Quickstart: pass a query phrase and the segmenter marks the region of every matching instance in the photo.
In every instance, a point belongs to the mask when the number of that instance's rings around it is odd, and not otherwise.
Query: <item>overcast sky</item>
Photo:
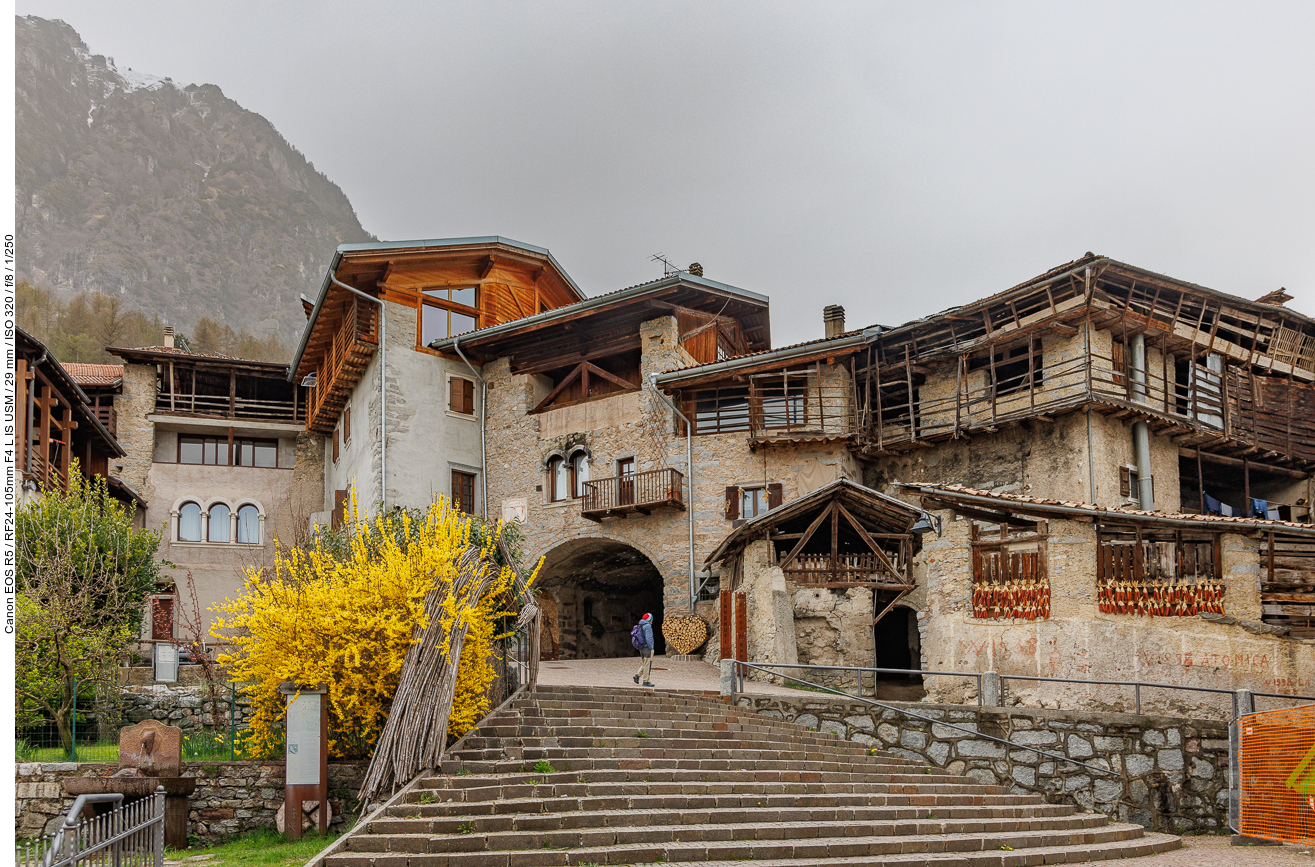
[[[263,115],[347,193],[366,229],[387,240],[498,234],[549,248],[589,295],[661,276],[650,255],[662,252],[678,265],[701,261],[709,277],[772,296],[774,344],[821,337],[823,304],[845,304],[849,326],[898,323],[1001,290],[1090,250],[1251,299],[1286,285],[1303,313],[1315,309],[1315,3],[738,3],[144,2],[17,0],[17,12],[66,20],[95,52],[133,69],[188,83],[215,83],[240,104]]]

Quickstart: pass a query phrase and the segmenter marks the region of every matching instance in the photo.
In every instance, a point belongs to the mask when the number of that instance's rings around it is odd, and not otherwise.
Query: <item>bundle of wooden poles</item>
[[[387,722],[381,733],[358,796],[361,806],[370,805],[383,790],[393,790],[415,777],[420,771],[438,767],[445,751],[460,659],[468,627],[460,618],[448,631],[439,620],[444,597],[450,592],[473,609],[477,606],[502,568],[484,555],[483,551],[472,546],[461,555],[453,582],[447,588],[438,582],[425,599],[426,627],[415,629],[414,642],[407,652]],[[528,690],[533,690],[537,680],[541,615],[528,586],[500,538],[497,548],[513,572],[521,609],[515,625],[518,630],[529,627]]]

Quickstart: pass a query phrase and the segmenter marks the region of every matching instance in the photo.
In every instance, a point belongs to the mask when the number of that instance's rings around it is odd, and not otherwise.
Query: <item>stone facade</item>
[[[962,773],[983,783],[1007,786],[1016,793],[1038,793],[1053,803],[1068,803],[1156,830],[1177,833],[1217,833],[1228,827],[1228,728],[1223,722],[1113,713],[984,708],[956,705],[890,702],[934,721],[917,720],[897,711],[817,696],[795,697],[740,695],[736,703],[769,717],[788,720],[932,766]],[[1114,773],[1102,774],[1024,749],[1015,749],[972,735],[973,731],[1069,758]]]
[[[283,802],[284,782],[284,763],[279,760],[202,763],[183,763],[182,777],[195,777],[199,782],[190,802],[188,834],[202,842],[217,842],[246,831],[275,827],[275,814]],[[64,794],[60,781],[69,777],[106,777],[118,770],[117,764],[95,763],[30,763],[16,765],[16,796],[17,836],[24,838],[53,833],[75,799]],[[364,778],[366,761],[330,761],[329,766],[329,791],[333,818],[331,828],[341,830],[357,808],[356,795]]]
[[[526,500],[526,519],[521,529],[528,562],[546,557],[544,588],[551,588],[553,566],[584,544],[600,540],[636,550],[651,562],[662,582],[662,606],[669,611],[689,610],[688,543],[689,513],[670,509],[606,519],[600,524],[580,517],[580,500],[548,501],[546,463],[549,457],[583,447],[589,451],[591,478],[613,477],[618,458],[634,458],[636,472],[672,467],[685,474],[687,506],[694,512],[695,570],[732,527],[725,513],[726,487],[780,483],[786,501],[839,477],[857,478],[858,463],[842,444],[811,444],[752,449],[745,432],[693,437],[693,502],[688,504],[690,483],[685,437],[677,429],[675,414],[650,385],[649,375],[689,365],[692,360],[679,345],[675,318],[663,316],[641,324],[641,390],[535,414],[528,413],[551,391],[551,382],[543,376],[512,375],[506,358],[486,363],[483,371],[489,383],[487,433],[490,507],[495,516],[514,499]],[[585,646],[589,639],[581,634],[583,595],[569,590],[551,589],[558,607],[559,641],[563,647]]]
[[[943,511],[943,536],[927,536],[915,569],[919,589],[909,600],[918,611],[923,669],[946,671],[997,671],[1001,674],[1168,683],[1231,690],[1245,688],[1260,692],[1310,691],[1315,670],[1315,641],[1280,637],[1276,628],[1247,629],[1240,621],[1260,621],[1258,540],[1226,533],[1222,542],[1226,619],[1103,613],[1097,608],[1095,568],[1097,542],[1093,524],[1070,520],[1050,521],[1046,556],[1051,592],[1050,618],[1030,621],[977,619],[972,616],[970,522]],[[1133,709],[1132,688],[1015,681],[1006,686],[1012,702],[1048,707],[1082,705],[1111,712]],[[1230,698],[1202,693],[1143,690],[1142,708],[1183,715],[1221,715],[1232,711]],[[927,677],[928,697],[936,701],[971,701],[973,687],[968,679]]]

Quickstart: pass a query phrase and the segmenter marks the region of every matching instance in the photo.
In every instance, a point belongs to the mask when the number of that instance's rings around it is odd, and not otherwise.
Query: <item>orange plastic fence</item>
[[[1239,779],[1239,833],[1247,836],[1293,843],[1315,843],[1315,704],[1300,707],[1245,715],[1239,721],[1240,770]]]

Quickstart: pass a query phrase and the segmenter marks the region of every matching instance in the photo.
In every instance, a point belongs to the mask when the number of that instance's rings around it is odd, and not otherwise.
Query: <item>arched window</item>
[[[571,457],[571,470],[572,496],[578,498],[584,496],[586,492],[585,483],[589,481],[589,471],[590,461],[589,454],[583,450],[578,450]]]
[[[197,503],[189,502],[182,505],[180,509],[178,523],[178,540],[185,542],[198,542],[202,540],[201,529],[201,508]]]
[[[550,501],[555,502],[567,499],[569,495],[568,474],[568,463],[560,456],[553,456],[548,463],[549,489]]]
[[[219,502],[209,509],[208,532],[208,541],[214,543],[226,543],[230,541],[230,510],[228,506]]]
[[[259,511],[257,507],[249,503],[240,507],[237,511],[237,542],[244,544],[260,544],[260,530]]]

